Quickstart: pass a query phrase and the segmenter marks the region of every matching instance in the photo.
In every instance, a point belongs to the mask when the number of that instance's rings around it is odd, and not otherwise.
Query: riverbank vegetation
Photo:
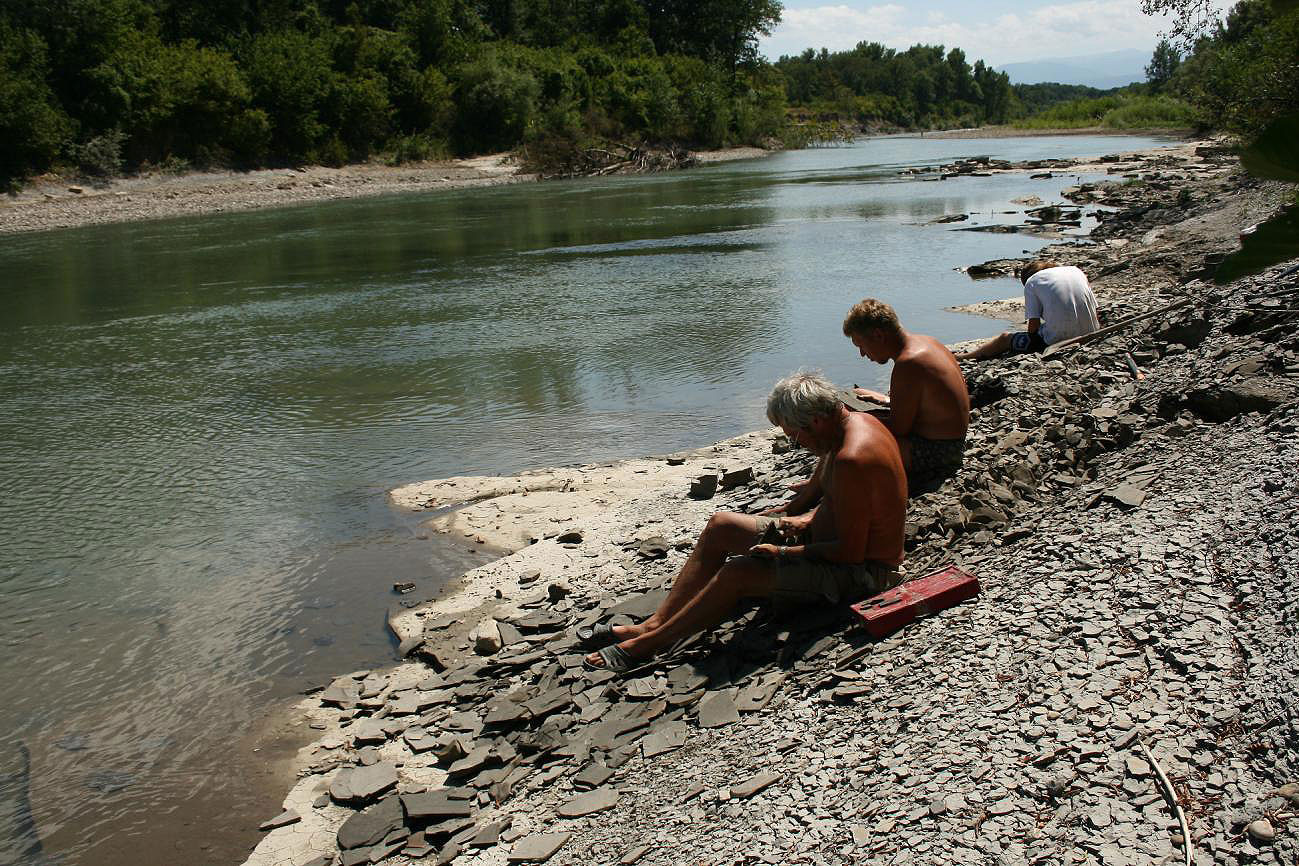
[[[769,63],[757,54],[757,40],[780,20],[780,0],[287,0],[214,4],[201,0],[13,0],[0,6],[0,187],[52,169],[105,177],[143,168],[253,167],[310,163],[333,165],[377,158],[391,163],[517,149],[533,170],[564,175],[603,151],[614,166],[628,149],[671,155],[681,146],[711,148],[746,144],[795,147],[850,139],[861,132],[946,128],[1013,123],[1023,128],[1219,128],[1252,137],[1299,102],[1299,14],[1294,0],[1241,0],[1221,22],[1188,37],[1182,49],[1163,41],[1153,55],[1146,82],[1111,91],[1049,83],[1011,86],[1007,76],[955,48],[920,44],[901,51],[866,41],[847,51],[810,50]],[[1200,0],[1142,0],[1154,12]]]
[[[1294,0],[1241,0],[1220,20],[1212,16],[1200,17],[1193,28],[1186,19],[1194,13],[1195,0],[1146,0],[1147,12],[1183,12],[1176,42],[1166,39],[1158,44],[1146,69],[1147,81],[1107,92],[1086,88],[1072,92],[1059,85],[1017,85],[1014,89],[1022,105],[1033,109],[1014,123],[1021,128],[1102,127],[1112,129],[1192,128],[1235,133],[1248,140],[1258,137],[1272,122],[1299,109],[1299,3]]]
[[[632,138],[687,142],[703,146],[756,142],[778,134],[784,125],[784,92],[778,77],[756,56],[756,41],[779,17],[776,0],[621,0],[597,3],[578,0],[294,0],[216,4],[201,0],[15,0],[0,6],[0,180],[11,181],[63,163],[100,176],[148,166],[336,164],[381,156],[393,161],[504,150],[531,141]]]

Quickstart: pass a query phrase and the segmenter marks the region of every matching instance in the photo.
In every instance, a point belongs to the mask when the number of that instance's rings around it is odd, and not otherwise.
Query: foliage
[[[1179,128],[1189,128],[1193,122],[1193,109],[1183,101],[1167,96],[1150,96],[1128,91],[1115,91],[1099,97],[1072,100],[1054,105],[1030,117],[1017,120],[1015,126],[1026,129],[1061,129],[1094,127],[1118,130]]]
[[[111,178],[120,174],[124,164],[122,153],[126,135],[121,130],[110,130],[76,147],[76,160],[79,168],[88,175],[105,178]]]
[[[1258,0],[1243,0],[1231,9],[1225,19],[1212,32],[1197,41],[1191,54],[1180,66],[1169,84],[1169,89],[1196,106],[1197,119],[1202,126],[1228,130],[1253,139],[1275,120],[1299,109],[1299,3]]]
[[[782,56],[775,66],[784,76],[790,105],[811,109],[819,118],[851,120],[867,127],[931,128],[1003,123],[1010,117],[1014,100],[1007,75],[988,68],[980,59],[972,67],[959,47],[949,51],[938,45],[915,45],[901,53],[877,43],[861,42],[851,51],[835,52],[807,50],[797,57]]]
[[[0,187],[11,186],[26,166],[44,166],[53,161],[71,128],[70,120],[56,104],[51,90],[45,79],[48,67],[45,42],[34,31],[9,28],[0,20]]]
[[[1181,62],[1181,52],[1166,38],[1160,41],[1154,51],[1150,62],[1144,70],[1151,93],[1160,93],[1172,78]]]
[[[447,154],[511,148],[543,136],[572,143],[588,137],[714,145],[778,138],[786,126],[783,79],[756,55],[756,40],[780,19],[779,0],[423,0],[229,0],[6,0],[0,7],[0,183],[9,184],[61,162],[108,173],[143,166],[217,163],[249,166],[310,161],[337,163],[375,155],[398,162]]]

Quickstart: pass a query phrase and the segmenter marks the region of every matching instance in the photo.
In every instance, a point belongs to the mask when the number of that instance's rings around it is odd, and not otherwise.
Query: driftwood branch
[[[1167,802],[1174,811],[1177,818],[1183,839],[1182,849],[1184,866],[1192,866],[1191,851],[1192,841],[1186,815],[1168,778],[1145,744],[1138,739],[1137,744],[1140,749],[1156,774]]]
[[[1047,356],[1069,347],[1088,343],[1117,331],[1133,323],[1178,310],[1194,303],[1194,299],[1187,298],[1173,303],[1162,308],[1131,316],[1087,334],[1049,345],[1042,355]]]

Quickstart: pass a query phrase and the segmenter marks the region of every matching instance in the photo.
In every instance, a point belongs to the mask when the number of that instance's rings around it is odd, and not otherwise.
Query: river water
[[[279,803],[249,794],[266,768],[247,742],[270,708],[314,680],[394,660],[384,622],[394,580],[414,580],[425,597],[484,557],[422,534],[417,517],[390,510],[384,492],[402,482],[670,452],[765,426],[762,406],[772,381],[800,366],[820,367],[841,384],[883,385],[887,370],[860,360],[839,329],[848,306],[869,294],[893,303],[907,327],[951,341],[994,334],[1000,323],[944,312],[946,306],[1016,294],[1014,280],[970,281],[956,267],[1040,248],[1037,238],[957,230],[972,224],[1019,221],[1012,199],[1033,193],[1052,203],[1075,176],[1033,181],[1023,174],[938,181],[900,174],[901,169],[981,154],[1010,159],[1095,155],[1160,145],[1156,139],[1085,137],[967,140],[893,137],[657,176],[535,184],[379,198],[267,211],[0,237],[0,687],[4,751],[24,742],[31,752],[30,803],[46,849],[73,864],[239,862]],[[21,773],[0,775],[0,816],[18,798]],[[927,225],[953,212],[975,212],[968,223]]]

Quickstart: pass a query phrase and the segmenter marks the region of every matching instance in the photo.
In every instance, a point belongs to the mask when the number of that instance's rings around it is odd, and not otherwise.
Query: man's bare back
[[[893,412],[897,412],[898,396],[908,391],[916,392],[916,411],[908,432],[928,439],[959,439],[965,437],[969,421],[970,401],[964,377],[954,356],[942,343],[927,335],[908,333],[902,351],[895,360],[890,389]]]
[[[863,538],[862,559],[896,565],[902,561],[907,488],[905,472],[897,446],[891,434],[877,418],[865,413],[852,413],[843,410],[843,442],[838,448],[827,455],[821,479],[823,498],[808,528],[808,543],[815,546],[847,538]]]

